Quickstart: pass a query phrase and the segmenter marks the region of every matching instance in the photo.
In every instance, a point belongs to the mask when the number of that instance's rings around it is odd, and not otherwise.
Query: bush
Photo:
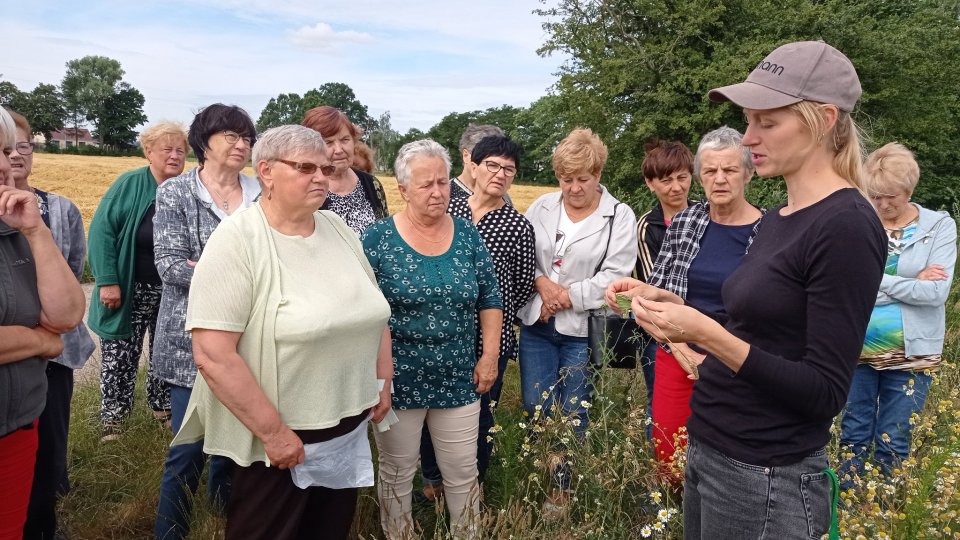
[[[75,146],[62,149],[48,141],[42,149],[38,148],[37,152],[72,155],[97,156],[128,157],[145,157],[141,148],[137,147],[124,150],[98,147],[93,145]]]

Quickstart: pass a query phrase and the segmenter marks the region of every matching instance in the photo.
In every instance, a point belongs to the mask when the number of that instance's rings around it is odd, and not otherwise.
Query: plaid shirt
[[[673,217],[651,275],[648,284],[667,290],[686,300],[688,283],[688,272],[690,267],[700,250],[700,241],[710,221],[709,203],[705,201],[693,204]],[[758,219],[753,229],[747,246],[748,250],[759,229],[762,219]],[[762,214],[766,211],[761,209]]]

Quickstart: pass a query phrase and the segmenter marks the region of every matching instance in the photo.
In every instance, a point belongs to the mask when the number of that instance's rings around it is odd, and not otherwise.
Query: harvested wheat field
[[[107,157],[36,153],[34,157],[33,171],[30,178],[31,184],[41,189],[58,193],[73,200],[80,209],[87,227],[102,196],[118,176],[124,172],[147,164],[146,159],[133,157]],[[510,194],[516,207],[522,212],[539,196],[557,188],[542,186],[516,185],[511,188]],[[392,211],[400,209],[403,204],[399,196],[395,178],[388,176],[379,176],[388,197],[388,203]],[[196,162],[187,162],[187,168],[196,166]],[[252,169],[248,167],[244,173],[253,174]]]

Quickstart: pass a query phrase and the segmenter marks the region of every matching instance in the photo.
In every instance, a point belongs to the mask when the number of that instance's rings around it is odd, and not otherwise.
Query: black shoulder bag
[[[602,367],[626,369],[635,369],[637,365],[637,352],[643,348],[645,336],[633,319],[610,313],[604,308],[589,310],[587,319],[588,333],[588,348],[591,366],[598,369]],[[616,209],[621,203],[617,203],[614,208],[614,214],[610,219],[608,240],[602,257],[595,270],[594,276],[599,272],[607,255],[611,238]]]

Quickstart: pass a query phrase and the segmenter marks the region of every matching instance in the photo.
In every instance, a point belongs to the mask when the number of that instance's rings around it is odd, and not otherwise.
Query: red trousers
[[[660,472],[663,477],[674,485],[679,485],[683,479],[683,471],[674,464],[678,452],[685,452],[687,439],[685,430],[681,435],[681,428],[685,428],[687,420],[691,413],[690,402],[694,381],[687,378],[687,374],[681,367],[673,355],[658,348],[656,355],[653,399],[652,408],[652,418],[654,423],[653,436],[655,443],[656,457],[662,465]]]
[[[31,428],[17,430],[0,438],[0,540],[21,540],[24,527],[32,484],[38,444],[36,420]]]

